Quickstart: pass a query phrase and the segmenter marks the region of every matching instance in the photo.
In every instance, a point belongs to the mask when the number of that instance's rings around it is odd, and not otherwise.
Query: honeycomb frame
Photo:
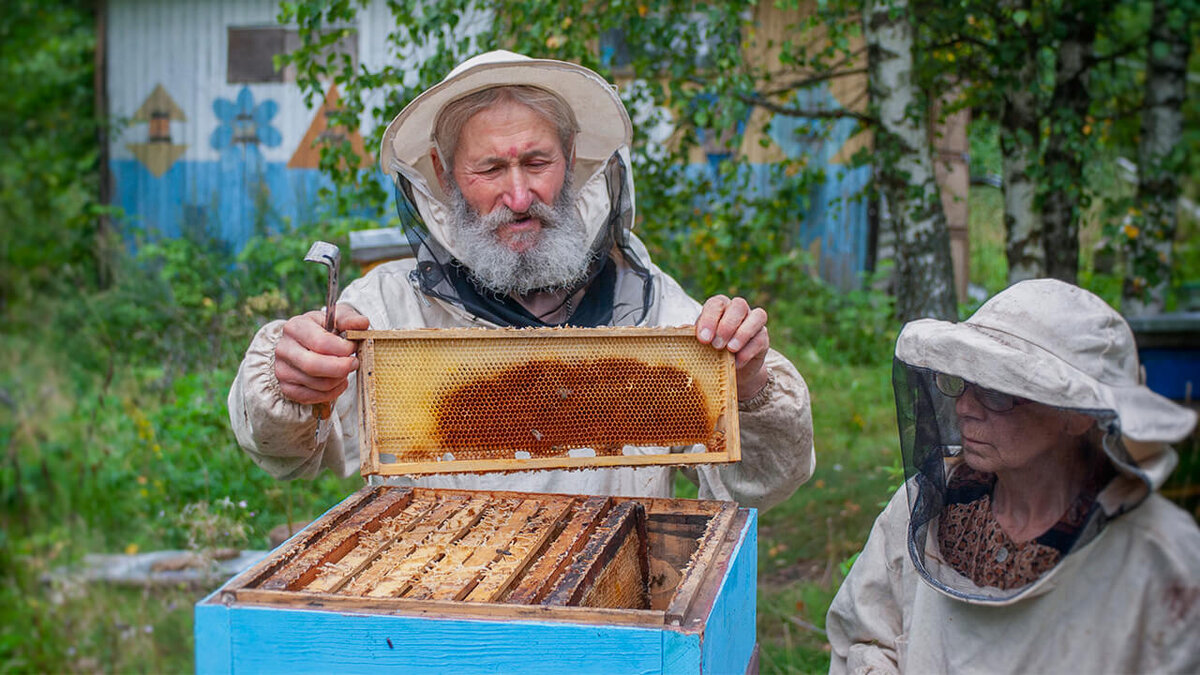
[[[359,341],[360,441],[363,445],[362,475],[410,475],[658,465],[716,464],[740,460],[734,355],[697,342],[692,326],[671,328],[422,329],[348,332],[346,338]]]

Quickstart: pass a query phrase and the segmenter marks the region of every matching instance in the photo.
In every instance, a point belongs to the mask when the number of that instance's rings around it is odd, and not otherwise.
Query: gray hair
[[[555,127],[565,157],[570,158],[574,138],[579,129],[578,123],[573,110],[561,97],[547,90],[527,85],[505,85],[486,89],[469,94],[446,105],[439,113],[435,122],[432,140],[441,160],[444,171],[452,171],[454,157],[463,127],[475,115],[497,104],[511,102],[526,106]]]

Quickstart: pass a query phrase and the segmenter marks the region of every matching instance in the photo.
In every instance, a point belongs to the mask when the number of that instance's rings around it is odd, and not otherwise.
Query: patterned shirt
[[[938,527],[938,543],[943,556],[953,568],[980,586],[988,586],[1007,590],[1028,585],[1055,566],[1072,547],[1095,507],[1095,489],[1085,489],[1072,503],[1059,521],[1045,533],[1033,540],[1018,544],[1005,533],[992,513],[991,498],[996,476],[961,466],[950,478],[946,496],[946,506],[941,515]]]

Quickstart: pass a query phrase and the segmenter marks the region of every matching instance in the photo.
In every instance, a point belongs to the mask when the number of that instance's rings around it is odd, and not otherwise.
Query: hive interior
[[[232,587],[259,600],[291,598],[360,599],[386,603],[431,601],[669,611],[687,578],[702,576],[708,558],[700,553],[715,548],[737,509],[733,504],[688,501],[688,512],[679,512],[680,500],[642,500],[571,495],[443,490],[400,487],[365,488],[289,543]]]

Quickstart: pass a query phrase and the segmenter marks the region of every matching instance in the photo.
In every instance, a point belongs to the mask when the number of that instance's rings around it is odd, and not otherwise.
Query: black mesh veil
[[[628,194],[628,169],[618,153],[613,153],[604,170],[611,202],[607,223],[592,243],[593,261],[586,276],[576,288],[588,287],[593,301],[574,314],[570,324],[591,327],[601,325],[639,325],[648,315],[653,289],[653,280],[649,270],[631,248],[629,238],[633,215],[632,195]],[[501,326],[532,326],[545,325],[534,319],[520,316],[505,308],[506,302],[474,287],[465,268],[430,232],[416,206],[412,185],[402,173],[397,173],[395,183],[396,208],[402,227],[416,256],[417,266],[410,279],[424,294],[462,306],[475,316]],[[634,308],[613,307],[612,285],[615,272],[609,253],[615,248],[642,282],[641,306]],[[601,292],[607,287],[607,296],[600,297],[593,289]]]
[[[960,551],[968,545],[990,552],[977,529],[951,526],[965,500],[968,509],[974,503],[963,499],[963,494],[990,498],[988,478],[970,465],[964,454],[963,434],[956,406],[957,396],[946,395],[937,384],[938,373],[894,359],[893,382],[910,517],[908,532],[908,552],[917,572],[933,587],[954,597],[988,603],[1006,603],[1023,596],[1048,576],[1050,568],[1016,586],[1000,587],[982,583],[975,569],[967,572],[960,561]],[[1072,409],[1068,412],[1086,414],[1096,422],[1085,438],[1083,455],[1086,459],[1092,492],[1076,500],[1079,506],[1069,528],[1057,525],[1034,541],[1052,552],[1053,566],[1094,539],[1109,519],[1128,509],[1108,510],[1099,494],[1117,473],[1116,467],[1132,465],[1122,443],[1117,416],[1109,411]],[[1008,551],[1001,547],[994,558],[1002,563]],[[1022,441],[1020,431],[1012,437]]]

